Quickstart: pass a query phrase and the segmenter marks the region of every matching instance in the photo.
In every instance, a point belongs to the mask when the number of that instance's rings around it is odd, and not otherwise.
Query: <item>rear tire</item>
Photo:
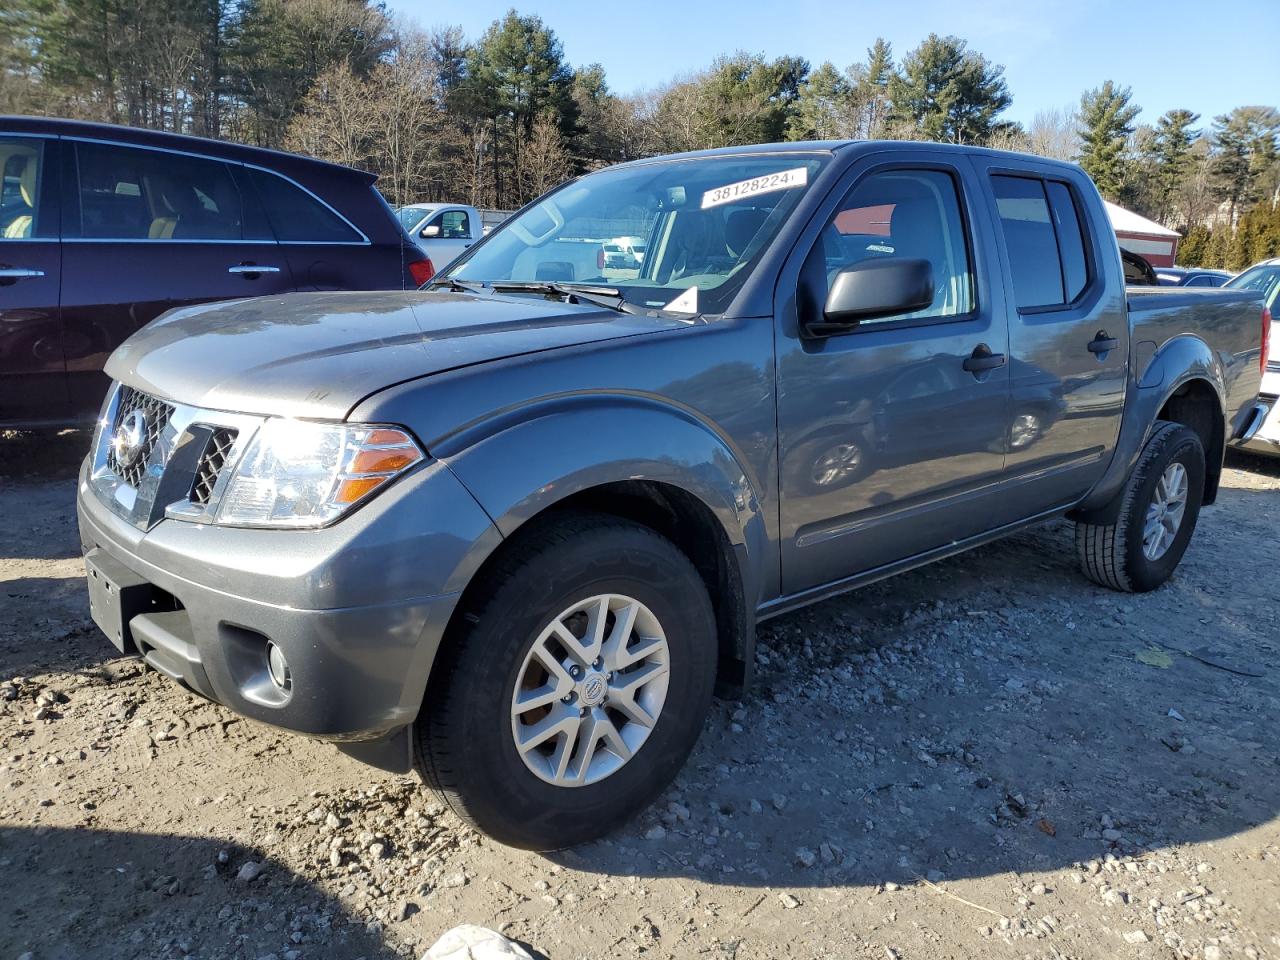
[[[608,516],[575,515],[527,530],[469,595],[435,667],[416,729],[415,750],[419,771],[460,818],[502,843],[533,850],[552,850],[596,839],[617,827],[653,801],[675,777],[696,742],[709,707],[716,673],[717,641],[712,606],[697,570],[673,544],[646,527]],[[557,731],[541,743],[535,741],[550,728]]]
[[[1159,420],[1122,491],[1120,508],[1114,524],[1077,523],[1075,532],[1077,551],[1084,575],[1098,584],[1124,592],[1149,592],[1165,582],[1180,562],[1196,526],[1205,483],[1205,454],[1198,435],[1185,425]]]

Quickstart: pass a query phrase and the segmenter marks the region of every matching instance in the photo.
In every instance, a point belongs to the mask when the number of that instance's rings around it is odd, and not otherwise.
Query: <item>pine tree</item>
[[[882,38],[878,38],[868,50],[866,62],[853,64],[846,71],[856,117],[853,136],[868,139],[877,139],[884,136],[891,109],[888,88],[895,71],[891,44]]]
[[[1127,164],[1126,149],[1128,138],[1134,131],[1133,122],[1140,111],[1139,107],[1130,104],[1131,89],[1116,86],[1110,79],[1100,87],[1086,92],[1082,96],[1079,116],[1081,144],[1079,164],[1093,179],[1103,195],[1112,201],[1118,198],[1125,182]]]
[[[852,92],[846,78],[828,60],[812,71],[801,85],[791,114],[786,125],[787,140],[819,140],[848,138],[854,135],[853,125]]]
[[[1203,226],[1195,225],[1188,230],[1184,238],[1178,245],[1178,263],[1187,266],[1205,266],[1211,237],[1211,232]]]
[[[1158,204],[1157,219],[1168,224],[1173,217],[1176,195],[1190,174],[1192,157],[1192,144],[1200,133],[1191,126],[1199,119],[1199,115],[1184,109],[1174,109],[1167,112],[1158,119],[1154,135],[1154,158],[1156,162],[1156,196]]]
[[[967,49],[967,42],[956,37],[931,35],[903,59],[900,70],[891,77],[888,91],[892,106],[892,118],[913,127],[924,139],[952,143],[985,143],[997,125],[997,116],[1012,103],[1003,74],[1003,67],[992,64],[983,56]]]
[[[1280,113],[1274,107],[1237,107],[1229,114],[1215,117],[1213,139],[1216,152],[1213,168],[1213,181],[1219,197],[1230,204],[1233,219],[1237,211],[1266,196],[1276,188],[1277,172],[1280,168],[1280,148],[1277,143],[1280,132]]]

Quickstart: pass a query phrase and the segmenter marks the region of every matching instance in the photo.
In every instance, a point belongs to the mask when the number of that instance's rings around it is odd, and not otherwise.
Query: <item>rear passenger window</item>
[[[77,143],[81,237],[95,239],[224,241],[245,239],[240,194],[227,166],[220,161],[158,151],[95,143]]]
[[[973,308],[973,287],[963,218],[955,182],[949,174],[936,170],[896,170],[871,175],[854,185],[824,230],[812,256],[822,253],[828,294],[837,274],[847,267],[870,259],[907,258],[929,260],[934,284],[934,301],[929,307],[914,313],[862,322],[863,328],[894,320],[945,318],[968,314]]]
[[[322,202],[283,177],[263,170],[249,168],[248,173],[257,191],[276,237],[280,242],[358,243],[365,239],[353,227]]]
[[[1088,282],[1088,264],[1082,227],[1070,188],[1064,183],[1023,177],[993,176],[992,181],[1011,269],[1016,305],[1021,310],[1062,306],[1072,302],[1083,292]]]
[[[1084,290],[1088,282],[1088,271],[1084,235],[1070,188],[1064,182],[1046,181],[1046,190],[1054,222],[1062,264],[1065,302],[1073,302]]]

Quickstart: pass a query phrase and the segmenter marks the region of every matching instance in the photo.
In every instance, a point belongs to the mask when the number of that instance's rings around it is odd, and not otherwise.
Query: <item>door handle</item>
[[[1105,331],[1099,331],[1093,340],[1091,340],[1087,346],[1088,351],[1095,354],[1104,353],[1114,349],[1118,346],[1118,340],[1110,337]]]
[[[1004,354],[993,354],[988,346],[984,344],[980,344],[969,357],[964,360],[962,365],[964,370],[975,374],[1001,367],[1007,362]]]
[[[228,273],[233,274],[244,275],[273,274],[282,272],[279,267],[274,266],[247,264],[240,264],[228,267]]]
[[[17,281],[15,280],[37,278],[45,276],[45,272],[37,269],[19,268],[0,268],[0,280]]]

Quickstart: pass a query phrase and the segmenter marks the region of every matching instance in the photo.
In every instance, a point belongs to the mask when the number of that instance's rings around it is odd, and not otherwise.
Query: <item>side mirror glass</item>
[[[930,306],[935,298],[931,263],[925,259],[890,258],[863,261],[845,268],[836,275],[827,297],[821,322],[808,324],[809,333],[824,336],[851,330],[864,320],[913,312]]]
[[[432,238],[439,237],[441,233],[441,229],[439,225],[433,224],[425,227],[420,231],[420,236],[424,238]]]

